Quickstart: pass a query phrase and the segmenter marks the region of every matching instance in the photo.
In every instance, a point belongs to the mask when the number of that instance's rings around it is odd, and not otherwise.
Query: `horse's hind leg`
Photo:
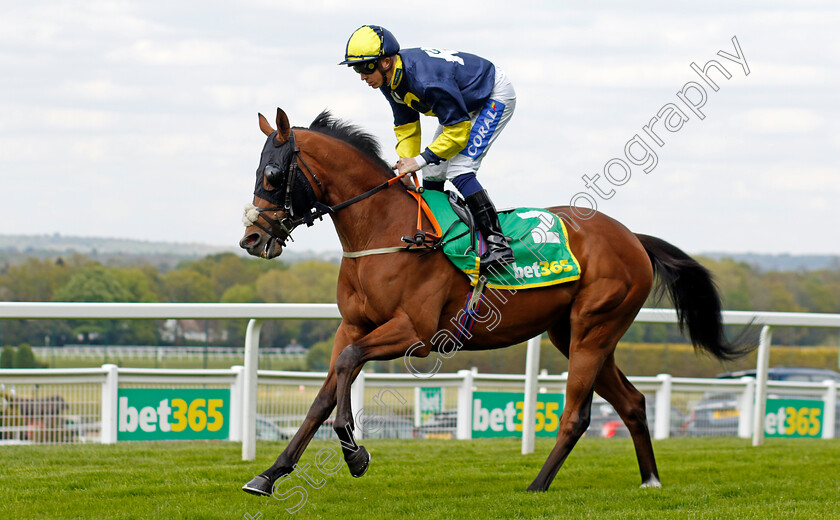
[[[645,398],[626,378],[615,364],[614,356],[610,355],[597,378],[595,388],[596,392],[610,403],[615,409],[626,425],[633,440],[642,480],[642,487],[661,487],[655,460],[651,439],[646,417],[645,404]]]
[[[561,418],[555,445],[537,476],[528,488],[529,491],[546,491],[565,460],[580,437],[588,427],[590,420],[590,411],[595,375],[604,361],[597,348],[577,352],[573,348],[570,358],[569,369],[569,380],[567,384],[564,409]]]
[[[555,445],[537,476],[527,490],[544,491],[548,489],[556,474],[579,439],[589,426],[591,403],[597,377],[607,359],[611,357],[618,341],[630,325],[640,305],[636,298],[629,298],[626,285],[604,279],[589,286],[586,291],[581,293],[572,309],[568,333],[564,325],[556,325],[549,334],[552,340],[564,354],[569,353],[569,372],[563,413],[561,418]]]

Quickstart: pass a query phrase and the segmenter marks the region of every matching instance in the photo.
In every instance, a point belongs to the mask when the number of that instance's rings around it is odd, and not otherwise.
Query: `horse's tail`
[[[704,350],[721,360],[732,360],[744,356],[756,348],[756,328],[748,325],[731,343],[726,339],[722,321],[720,295],[709,271],[695,260],[678,248],[663,240],[648,235],[636,234],[651,260],[654,272],[660,278],[654,297],[661,298],[667,288],[677,312],[680,329],[687,332],[695,348]]]

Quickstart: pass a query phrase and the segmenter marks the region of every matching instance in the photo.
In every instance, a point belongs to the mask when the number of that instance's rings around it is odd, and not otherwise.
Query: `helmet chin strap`
[[[387,73],[393,69],[394,65],[394,60],[392,56],[386,58],[389,59],[389,65],[386,69],[382,64],[382,59],[377,61],[377,69],[381,73],[386,84],[390,84],[390,80]]]

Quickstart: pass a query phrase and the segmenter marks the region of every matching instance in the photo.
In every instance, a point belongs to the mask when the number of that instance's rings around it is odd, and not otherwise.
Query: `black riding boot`
[[[481,257],[482,270],[488,266],[492,265],[496,267],[513,262],[514,258],[513,252],[502,232],[497,213],[495,207],[487,194],[486,190],[481,190],[464,198],[475,220],[477,228],[484,235],[487,245],[487,250]]]

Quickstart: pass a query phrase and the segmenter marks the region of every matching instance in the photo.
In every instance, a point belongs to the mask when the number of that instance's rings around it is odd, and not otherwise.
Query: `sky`
[[[658,236],[689,252],[840,254],[840,99],[840,5],[836,1],[578,2],[427,1],[420,3],[320,0],[214,2],[210,1],[3,1],[0,22],[0,234],[55,234],[235,246],[242,235],[242,207],[252,199],[254,176],[264,138],[257,125],[258,111],[272,118],[279,105],[295,126],[306,126],[324,109],[365,128],[379,138],[386,161],[395,162],[393,126],[388,102],[340,62],[349,35],[362,24],[381,24],[392,31],[403,47],[437,47],[471,52],[491,60],[511,77],[518,95],[515,115],[484,160],[478,177],[499,207],[577,204],[583,213],[592,204],[636,232]],[[340,251],[340,245],[330,221],[295,231],[294,251]],[[716,91],[691,68],[704,66],[715,59],[730,77],[713,67],[707,71]],[[435,119],[423,117],[424,147],[435,127]],[[645,126],[661,139],[657,144]]]

